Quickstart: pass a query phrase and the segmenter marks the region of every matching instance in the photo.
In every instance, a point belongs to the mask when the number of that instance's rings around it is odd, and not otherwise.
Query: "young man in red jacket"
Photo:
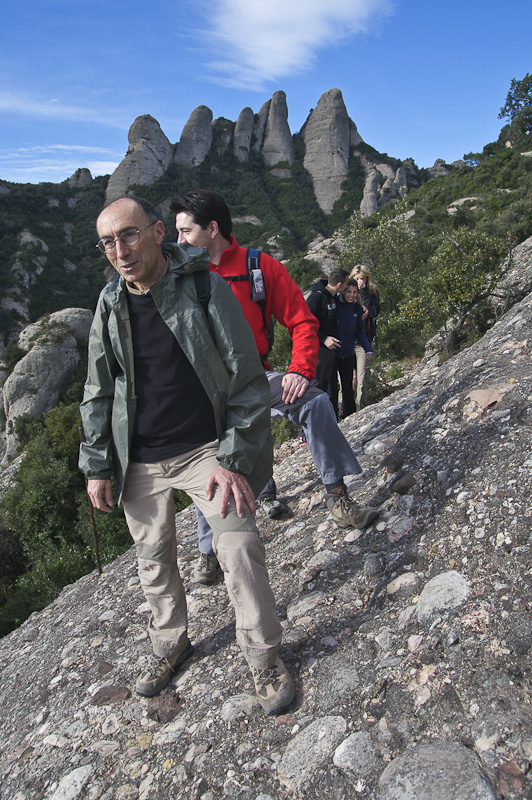
[[[318,322],[310,310],[299,288],[282,264],[266,254],[261,252],[260,264],[265,290],[265,309],[252,299],[247,267],[247,250],[239,246],[232,234],[232,222],[230,212],[223,198],[219,194],[206,190],[192,190],[176,197],[170,202],[170,209],[175,215],[179,242],[208,248],[211,268],[227,280],[241,304],[246,318],[251,327],[270,384],[272,416],[283,416],[304,429],[309,449],[326,490],[326,503],[332,517],[340,527],[365,528],[379,513],[371,508],[359,508],[348,496],[343,476],[361,473],[361,468],[352,449],[340,430],[328,394],[310,385],[315,374],[319,343],[317,334]],[[268,349],[267,329],[271,316],[288,329],[293,342],[291,363],[286,374],[273,371],[267,361]],[[198,582],[211,583],[216,579],[218,567],[211,543],[212,536],[207,521],[198,514],[201,559],[193,575]],[[272,480],[258,497],[269,516],[276,516],[285,508],[277,501],[275,485]]]

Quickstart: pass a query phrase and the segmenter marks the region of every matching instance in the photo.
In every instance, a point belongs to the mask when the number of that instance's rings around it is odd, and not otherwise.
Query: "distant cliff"
[[[214,145],[213,129],[221,120],[213,120],[212,111],[203,105],[194,110],[184,128],[179,142],[172,146],[155,119],[148,115],[138,117],[130,127],[128,153],[110,178],[106,193],[107,201],[123,195],[131,184],[151,185],[164,174],[173,163],[193,168],[202,164],[215,145],[218,157],[222,152],[230,152],[243,164],[255,153],[261,154],[265,165],[276,177],[290,179],[290,172],[281,168],[289,167],[301,156],[295,153],[297,145],[289,127],[287,99],[284,91],[276,91],[255,115],[250,108],[243,109],[235,123],[224,120],[224,137]],[[340,89],[331,89],[322,95],[315,109],[311,111],[299,135],[303,145],[303,165],[311,177],[315,196],[321,210],[329,215],[346,189],[345,182],[349,175],[349,166],[353,159],[359,159],[364,175],[360,210],[366,216],[419,184],[419,171],[411,159],[401,162],[379,154],[365,144],[354,122],[349,118]],[[445,174],[450,168],[440,164],[440,174]]]

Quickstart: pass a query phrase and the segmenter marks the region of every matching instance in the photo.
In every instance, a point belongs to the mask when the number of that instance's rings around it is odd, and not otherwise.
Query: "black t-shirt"
[[[131,323],[137,405],[131,448],[131,461],[153,463],[170,458],[193,449],[217,438],[217,434],[213,407],[201,382],[174,335],[159,313],[151,294],[139,295],[127,292]]]

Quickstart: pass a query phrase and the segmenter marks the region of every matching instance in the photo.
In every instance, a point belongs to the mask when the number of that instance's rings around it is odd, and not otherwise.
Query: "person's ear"
[[[212,239],[216,238],[216,237],[219,232],[219,228],[218,224],[215,220],[211,220],[208,224],[207,226],[207,230],[209,235],[209,238]]]
[[[165,235],[165,230],[164,223],[160,220],[158,220],[154,227],[155,229],[157,243],[160,244],[164,241]]]

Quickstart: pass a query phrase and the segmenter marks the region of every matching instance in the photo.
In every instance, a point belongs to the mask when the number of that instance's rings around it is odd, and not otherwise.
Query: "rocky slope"
[[[353,497],[380,506],[380,518],[367,532],[341,530],[328,518],[314,465],[306,449],[285,447],[275,468],[279,491],[290,507],[290,516],[273,521],[260,516],[260,526],[284,631],[284,659],[296,678],[297,694],[290,712],[277,719],[264,718],[252,692],[250,676],[235,643],[232,610],[222,581],[209,588],[191,583],[196,547],[192,512],[185,511],[177,517],[178,560],[186,585],[195,655],[158,699],[136,698],[133,684],[148,652],[146,608],[136,575],[133,551],[64,590],[57,600],[0,641],[0,700],[2,707],[0,747],[1,799],[16,800],[200,799],[369,798],[376,800],[510,800],[532,796],[532,717],[530,699],[532,643],[532,592],[530,544],[532,480],[532,295],[526,295],[474,346],[442,364],[429,357],[404,389],[341,423],[365,470],[349,483]]]

